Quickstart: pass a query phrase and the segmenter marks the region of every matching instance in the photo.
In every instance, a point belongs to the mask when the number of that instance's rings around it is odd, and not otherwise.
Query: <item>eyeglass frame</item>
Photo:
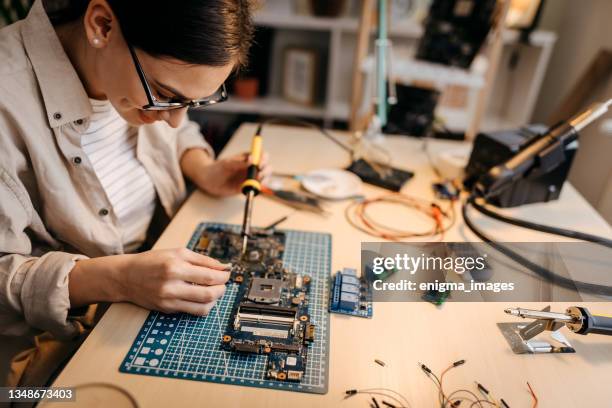
[[[218,99],[201,99],[188,101],[174,102],[163,102],[156,99],[146,78],[146,75],[136,54],[134,47],[128,43],[128,47],[138,75],[147,97],[149,104],[142,106],[142,109],[148,111],[157,111],[172,110],[184,108],[193,109],[200,109],[212,105],[224,102],[228,100],[228,95],[225,84],[224,82],[220,88],[221,97]]]

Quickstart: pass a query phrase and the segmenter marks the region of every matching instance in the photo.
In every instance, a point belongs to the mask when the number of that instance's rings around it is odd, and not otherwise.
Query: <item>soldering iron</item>
[[[258,179],[259,167],[261,163],[262,151],[262,138],[261,134],[262,128],[262,124],[260,124],[257,129],[255,134],[252,140],[250,156],[251,163],[247,169],[247,173],[245,181],[241,184],[241,191],[246,197],[245,207],[241,233],[243,239],[242,250],[242,254],[246,253],[251,227],[251,218],[254,198],[261,190],[261,184]]]
[[[568,308],[565,313],[559,313],[518,308],[511,308],[505,309],[505,313],[519,317],[540,320],[544,320],[564,324],[573,332],[584,335],[592,333],[612,336],[612,316],[594,315],[589,312],[586,308],[574,306]]]

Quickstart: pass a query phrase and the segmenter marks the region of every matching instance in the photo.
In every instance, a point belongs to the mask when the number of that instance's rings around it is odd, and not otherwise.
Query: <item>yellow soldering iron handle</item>
[[[245,180],[242,184],[241,189],[243,194],[247,194],[252,191],[257,195],[261,189],[261,184],[257,178],[262,156],[262,136],[258,133],[252,138],[251,153],[250,152],[251,162],[247,170],[247,175]]]

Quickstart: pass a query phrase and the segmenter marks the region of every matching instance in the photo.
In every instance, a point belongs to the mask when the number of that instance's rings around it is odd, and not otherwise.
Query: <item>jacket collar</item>
[[[36,0],[22,25],[21,31],[26,52],[31,62],[43,98],[48,120],[51,128],[58,127],[71,122],[91,116],[92,110],[87,94],[73,66],[67,56],[47,15],[41,0]]]

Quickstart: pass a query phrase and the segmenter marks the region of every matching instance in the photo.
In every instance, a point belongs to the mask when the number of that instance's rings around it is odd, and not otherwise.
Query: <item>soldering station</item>
[[[18,401],[7,393],[18,388],[75,390],[74,407],[206,406],[411,408],[415,407],[478,408],[607,406],[612,399],[608,378],[612,368],[612,276],[597,271],[612,271],[612,196],[609,146],[612,55],[604,45],[580,77],[576,73],[588,65],[567,62],[589,54],[594,39],[565,26],[585,24],[612,9],[608,5],[537,0],[263,0],[261,9],[245,15],[245,1],[223,0],[221,17],[253,28],[225,39],[223,24],[211,24],[210,30],[234,45],[207,50],[213,55],[249,44],[250,65],[234,68],[219,89],[222,99],[164,98],[155,63],[160,58],[166,65],[175,60],[122,40],[149,103],[137,112],[145,129],[159,119],[173,136],[162,139],[172,151],[146,155],[159,131],[146,138],[130,133],[121,148],[131,147],[143,187],[149,180],[155,208],[148,234],[161,227],[157,213],[174,217],[150,254],[112,251],[119,265],[129,264],[132,285],[146,285],[147,296],[160,293],[158,302],[131,299],[126,285],[98,324],[81,314],[72,273],[109,250],[81,254],[75,246],[66,245],[72,272],[41,254],[19,268],[10,263],[29,255],[7,249],[21,232],[31,239],[53,236],[62,252],[61,238],[71,231],[54,225],[53,212],[24,212],[27,202],[43,203],[51,194],[25,170],[60,176],[35,162],[35,155],[16,158],[16,170],[0,165],[0,188],[21,204],[16,210],[0,195],[0,222],[13,236],[0,235],[0,274],[9,294],[0,293],[0,313],[5,303],[44,329],[28,344],[36,347],[10,363],[7,379],[20,379],[8,388],[0,386],[0,403]],[[48,338],[46,317],[22,312],[48,295],[38,287],[16,295],[16,287],[37,279],[66,294],[64,319],[81,332],[73,355],[58,340]],[[113,183],[106,192],[76,190],[92,202],[109,199],[101,208],[83,208],[92,226],[88,234],[117,233],[124,219],[111,201],[123,194]],[[44,118],[56,133],[58,150],[71,152],[77,132],[94,133],[87,122],[63,110]],[[115,169],[95,150],[90,157],[70,153],[68,173],[89,180],[91,165]],[[185,129],[171,121],[189,108],[205,108],[186,117],[202,126],[207,138],[180,136]],[[42,349],[47,347],[62,358],[60,368],[28,372],[29,364],[47,361]],[[0,28],[26,2],[0,3]],[[107,51],[104,38],[96,37],[84,66]],[[130,264],[143,256],[155,279],[136,278],[141,269]],[[110,20],[97,15],[115,1],[100,0],[85,20]],[[149,169],[169,160],[161,180],[145,178]],[[9,123],[0,95],[0,146]],[[9,209],[39,224],[7,223]],[[92,141],[80,140],[82,150],[112,141],[115,134]],[[47,87],[32,85],[46,105],[55,106]],[[58,397],[31,397],[27,401],[51,408]],[[562,244],[590,247],[601,258],[590,258],[590,251],[564,251]],[[45,280],[29,272],[38,262],[48,266]],[[184,201],[161,194],[165,189],[191,195]],[[1,62],[0,77],[22,74]],[[181,69],[197,73],[203,64],[181,62]],[[204,68],[217,75],[227,67],[218,61]],[[18,190],[21,184],[40,195],[35,201]],[[114,265],[93,267],[91,276],[114,270]],[[96,116],[102,103],[85,92]],[[195,157],[211,166],[189,171]],[[46,55],[61,53],[62,48],[44,44]],[[217,178],[224,188],[210,188],[205,178]],[[52,25],[62,16],[48,5]],[[175,172],[179,175],[170,188],[163,185]],[[168,255],[159,271],[153,261]]]

